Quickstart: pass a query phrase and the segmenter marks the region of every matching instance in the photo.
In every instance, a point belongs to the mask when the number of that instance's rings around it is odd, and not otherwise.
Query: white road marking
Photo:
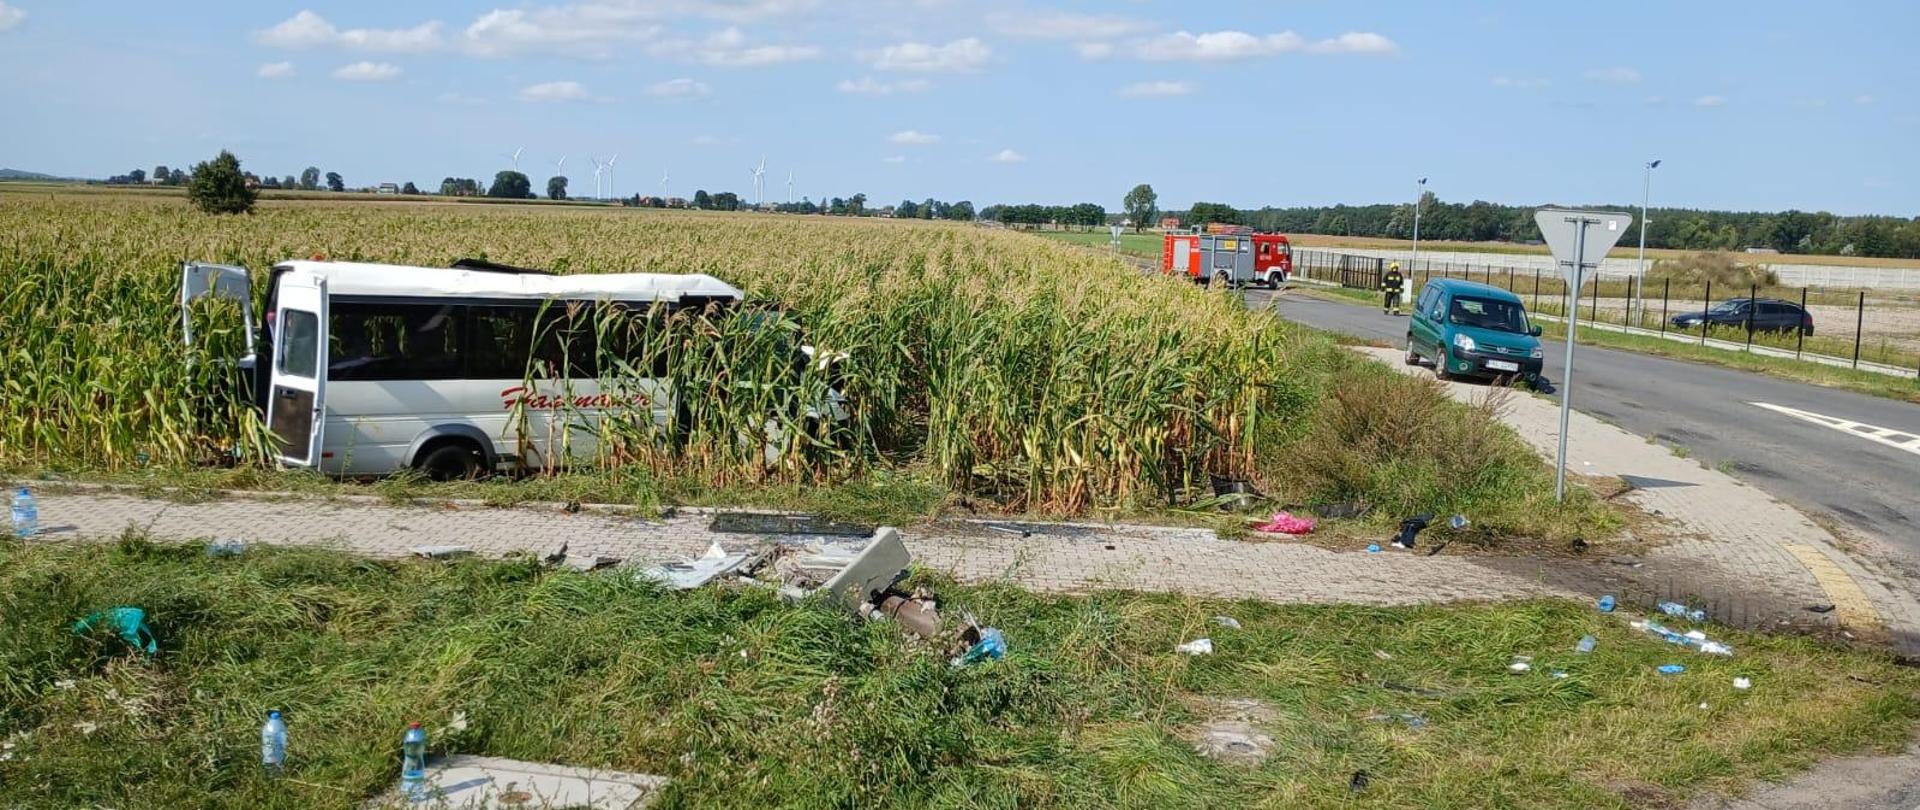
[[[1815,424],[1828,427],[1847,434],[1920,455],[1920,435],[1913,432],[1880,427],[1763,402],[1750,402],[1751,405]]]

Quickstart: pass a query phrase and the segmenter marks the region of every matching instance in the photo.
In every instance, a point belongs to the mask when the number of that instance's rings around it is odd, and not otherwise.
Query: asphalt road
[[[1809,513],[1826,516],[1845,527],[1880,540],[1920,561],[1920,406],[1712,366],[1581,344],[1576,349],[1576,376],[1572,399],[1574,407],[1629,431],[1682,448],[1707,465],[1718,467]],[[1250,290],[1247,304],[1257,308],[1272,305],[1281,316],[1317,328],[1404,347],[1408,318],[1387,316],[1372,307]],[[1763,403],[1901,433],[1881,436],[1910,450],[1868,439],[1869,428],[1821,423],[1751,404]],[[1547,341],[1545,375],[1557,386],[1563,378],[1564,344]]]

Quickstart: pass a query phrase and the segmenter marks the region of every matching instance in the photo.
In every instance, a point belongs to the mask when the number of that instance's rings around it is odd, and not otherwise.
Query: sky
[[[1443,201],[1638,204],[1648,160],[1655,206],[1920,215],[1920,51],[1920,3],[1624,2],[1615,4],[1292,0],[1190,3],[1113,0],[1100,4],[1042,0],[652,0],[164,3],[92,0],[0,0],[0,167],[87,178],[194,163],[230,148],[257,174],[292,175],[309,165],[340,172],[351,186],[411,181],[430,189],[444,176],[492,178],[516,149],[537,190],[560,168],[576,196],[594,192],[593,159],[615,157],[608,192],[654,194],[690,196],[696,188],[752,195],[751,169],[765,157],[766,200],[820,198],[864,192],[875,205],[910,199],[1101,204],[1114,211],[1133,184],[1152,183],[1166,209],[1202,200],[1251,207],[1411,200],[1420,176]]]

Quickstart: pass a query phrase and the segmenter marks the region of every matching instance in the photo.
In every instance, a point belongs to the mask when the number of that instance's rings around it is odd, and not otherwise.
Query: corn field
[[[1167,503],[1215,475],[1246,476],[1258,466],[1260,450],[1311,408],[1325,377],[1313,372],[1329,345],[1220,295],[1137,273],[1103,257],[1024,236],[942,224],[633,210],[292,201],[263,204],[252,216],[214,217],[194,213],[178,198],[0,192],[0,451],[0,467],[115,470],[137,465],[267,464],[272,446],[229,366],[209,360],[243,354],[237,316],[196,307],[196,331],[209,341],[189,358],[179,336],[179,263],[194,259],[253,268],[258,295],[272,263],[309,256],[442,267],[463,256],[572,273],[628,272],[709,273],[740,287],[784,325],[776,329],[699,315],[661,320],[599,313],[577,338],[604,341],[625,331],[669,354],[688,417],[662,428],[631,420],[607,420],[594,464],[697,475],[716,484],[745,480],[834,481],[881,468],[921,469],[959,490],[1022,508],[1080,511],[1095,505]],[[796,404],[831,384],[846,393],[849,418],[840,424],[805,419]],[[799,331],[823,353],[846,353],[831,375],[809,366],[795,387],[788,352]],[[761,435],[782,436],[776,458],[764,457]]]

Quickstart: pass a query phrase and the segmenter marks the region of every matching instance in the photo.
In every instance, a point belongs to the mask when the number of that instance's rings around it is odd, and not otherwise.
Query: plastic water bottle
[[[1612,612],[1617,604],[1614,596],[1609,594],[1602,597],[1597,603],[1596,607],[1601,612]]]
[[[420,801],[426,798],[426,759],[427,737],[419,723],[415,722],[410,724],[403,738],[402,751],[402,788],[409,801]]]
[[[11,518],[14,534],[24,540],[36,535],[39,529],[37,503],[33,495],[27,487],[23,486],[13,496],[11,502]]]
[[[261,758],[263,766],[270,775],[279,776],[284,770],[287,742],[287,729],[278,710],[269,712],[267,721],[260,730],[261,746]]]
[[[1667,615],[1679,618],[1684,618],[1694,621],[1704,621],[1706,615],[1703,610],[1689,608],[1684,605],[1672,602],[1661,602],[1656,606],[1659,610]]]
[[[1591,653],[1596,648],[1597,640],[1593,635],[1585,635],[1578,643],[1576,647],[1576,653],[1583,654]]]

